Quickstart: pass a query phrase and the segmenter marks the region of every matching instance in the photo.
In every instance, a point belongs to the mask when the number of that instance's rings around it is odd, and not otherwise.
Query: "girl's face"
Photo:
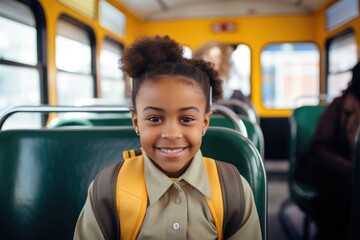
[[[211,112],[205,113],[206,102],[205,97],[201,88],[188,80],[179,77],[169,76],[165,76],[157,80],[145,82],[140,89],[136,101],[136,112],[133,116],[133,126],[139,130],[141,144],[146,153],[161,170],[170,177],[178,177],[185,171],[191,160],[199,149],[201,144],[203,131],[208,127]]]

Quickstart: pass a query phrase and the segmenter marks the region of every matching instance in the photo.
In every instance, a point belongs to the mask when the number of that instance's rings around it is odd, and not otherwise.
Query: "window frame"
[[[61,21],[65,21],[70,24],[74,25],[75,27],[83,29],[88,35],[89,36],[90,52],[91,56],[90,63],[90,75],[92,79],[93,84],[92,97],[97,99],[98,95],[97,75],[96,58],[96,41],[95,34],[92,28],[84,23],[66,14],[61,14],[57,20],[57,24]],[[56,71],[56,77],[59,72],[62,73],[68,73],[76,75],[78,74],[80,75],[84,75],[83,73],[73,72],[68,71],[60,69],[58,69],[55,63]],[[58,29],[56,29],[55,37],[58,36]],[[56,52],[56,47],[55,50]]]
[[[35,23],[36,35],[37,57],[37,61],[35,65],[28,64],[4,59],[0,59],[0,65],[13,67],[18,67],[37,70],[39,79],[39,87],[38,85],[40,101],[39,104],[49,104],[48,83],[48,73],[47,34],[47,29],[45,13],[42,6],[38,1],[26,0],[15,0],[20,4],[22,4],[29,8],[33,15]],[[48,116],[42,114],[40,118],[40,123],[41,127],[45,126],[48,118]]]
[[[353,34],[356,40],[357,38],[356,33],[354,29],[350,27],[332,36],[326,40],[325,49],[326,47],[325,54],[325,79],[324,88],[325,94],[329,95],[329,84],[330,66],[330,48],[332,43],[338,39],[343,37],[347,35]],[[352,67],[349,69],[335,72],[335,74],[345,73],[351,71]],[[357,53],[357,59],[359,59],[359,45],[357,45],[358,50]],[[355,42],[358,44],[358,41]],[[328,96],[331,97],[333,96]]]

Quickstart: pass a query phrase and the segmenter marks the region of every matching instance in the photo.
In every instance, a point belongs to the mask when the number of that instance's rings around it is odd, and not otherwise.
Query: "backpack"
[[[98,174],[94,180],[93,191],[91,198],[95,216],[102,232],[106,240],[125,239],[136,239],[141,227],[147,206],[147,195],[143,171],[143,158],[141,150],[142,149],[123,151],[123,160],[105,169]],[[213,195],[212,199],[207,199],[208,204],[218,231],[218,239],[227,239],[240,229],[243,220],[245,208],[245,199],[243,186],[241,178],[237,171],[236,167],[231,164],[207,158],[203,158],[206,169],[208,173],[211,189]],[[122,202],[126,202],[126,209],[121,211],[116,200],[121,195]],[[122,216],[127,215],[126,220],[119,219],[118,215]],[[116,189],[126,189],[124,190],[116,192]]]

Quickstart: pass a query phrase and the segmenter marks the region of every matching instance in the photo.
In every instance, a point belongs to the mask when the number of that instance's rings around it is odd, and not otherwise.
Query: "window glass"
[[[353,32],[352,32],[345,35],[332,39],[329,44],[329,57],[328,62],[329,70],[328,68],[327,87],[327,91],[328,95],[332,98],[341,94],[342,90],[346,89],[348,83],[351,79],[351,70],[357,62],[357,46],[355,36]]]
[[[12,61],[26,64],[35,65],[37,61],[36,28],[19,23],[9,19],[4,18],[0,16],[0,58]]]
[[[265,107],[269,108],[284,109],[291,109],[297,106],[297,101],[303,98],[307,98],[309,102],[303,101],[303,104],[314,104],[314,101],[319,102],[318,98],[310,98],[309,97],[319,96],[319,51],[316,45],[312,43],[285,43],[281,44],[272,44],[265,47],[261,54],[262,86],[262,101]]]
[[[56,86],[58,94],[58,105],[75,105],[78,100],[84,99],[93,98],[93,92],[94,86],[92,77],[88,75],[83,75],[64,72],[58,72],[57,77],[57,82]]]
[[[85,97],[88,98],[94,97],[95,88],[94,81],[92,74],[91,60],[92,58],[89,32],[84,29],[62,19],[60,19],[58,25],[56,40],[56,66],[58,70],[57,75],[56,82],[58,102],[59,105],[74,105],[76,101]]]
[[[232,72],[229,80],[230,86],[234,89],[241,90],[244,95],[249,96],[251,92],[250,80],[251,62],[250,49],[247,45],[243,44],[238,44],[232,54],[231,58],[233,66],[232,68]]]
[[[123,72],[119,68],[119,62],[121,55],[121,50],[122,48],[120,44],[105,38],[103,45],[100,56],[101,70],[101,76],[102,74],[101,83],[101,88],[102,98],[113,99],[115,103],[121,104],[125,104],[125,81]]]
[[[6,66],[0,65],[0,110],[11,105],[37,105],[40,103],[39,80],[39,72],[35,69],[18,67]],[[19,127],[23,128],[40,127],[40,121],[41,123],[40,115],[34,114],[14,114],[4,123],[3,129],[15,128]]]
[[[184,52],[183,56],[188,59],[191,59],[192,57],[192,50],[191,48],[187,46],[183,46],[183,50]]]
[[[90,46],[62,36],[56,36],[56,65],[59,70],[63,70],[65,71],[83,73],[87,74],[91,73],[91,50]]]
[[[2,0],[0,10],[0,111],[12,105],[39,105],[41,102],[41,94],[40,75],[38,66],[37,30],[35,22],[34,14],[30,8],[26,5],[16,1]],[[2,129],[37,127],[41,127],[41,119],[39,114],[15,114],[7,119]]]
[[[126,20],[126,16],[119,10],[113,6],[105,0],[100,0],[99,3],[99,20],[101,25],[111,31],[121,36],[124,36],[125,34]]]

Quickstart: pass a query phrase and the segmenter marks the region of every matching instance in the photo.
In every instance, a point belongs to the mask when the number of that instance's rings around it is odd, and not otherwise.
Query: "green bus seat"
[[[240,118],[243,122],[246,128],[248,136],[249,139],[253,142],[257,149],[260,153],[263,159],[264,159],[264,147],[265,149],[264,142],[264,138],[263,133],[259,125],[250,121],[246,118],[241,118],[243,117],[239,116]],[[219,114],[215,114],[211,117],[210,122],[210,126],[219,126],[234,129],[234,126],[232,122],[227,118],[223,116],[217,115]]]
[[[132,126],[130,108],[123,108],[122,112],[112,113],[107,112],[95,113],[91,113],[91,107],[88,107],[88,113],[74,111],[77,109],[67,109],[72,111],[54,118],[47,126],[47,128],[54,128],[68,126],[85,126],[89,127],[100,126]],[[257,123],[253,123],[246,117],[242,118],[234,113],[231,109],[220,105],[213,105],[212,110],[215,114],[211,116],[211,124],[215,126],[220,126],[232,128],[249,137],[248,132],[251,134],[250,138],[258,148],[263,158],[264,144],[263,135],[261,130]],[[43,111],[51,112],[56,111],[56,106]],[[106,111],[106,107],[103,107],[102,111]],[[26,111],[25,107],[22,111]]]
[[[139,139],[132,127],[93,127],[89,128],[67,128],[24,130],[8,130],[0,131],[0,227],[1,239],[72,239],[73,233],[77,218],[85,201],[88,187],[91,181],[100,170],[122,158],[122,151],[140,147]],[[266,220],[267,204],[266,177],[261,157],[253,144],[246,138],[242,136],[236,131],[230,129],[210,127],[203,139],[202,149],[204,156],[212,157],[217,159],[234,163],[249,183],[253,191],[264,238],[266,240]]]
[[[201,148],[204,156],[209,156],[216,159],[234,164],[249,183],[253,192],[261,226],[263,239],[267,239],[267,183],[265,170],[261,156],[255,145],[247,138],[241,135],[239,132],[232,129],[220,127],[210,127],[207,132],[203,140]]]
[[[301,180],[300,176],[304,174],[301,160],[302,160],[311,143],[312,139],[317,127],[319,121],[327,105],[323,104],[324,105],[304,106],[294,109],[291,117],[290,118],[290,165],[288,179],[290,198],[305,214],[303,227],[305,228],[303,232],[306,239],[307,238],[310,221],[310,217],[309,213],[312,211],[314,198],[317,194],[317,190],[315,186]]]

